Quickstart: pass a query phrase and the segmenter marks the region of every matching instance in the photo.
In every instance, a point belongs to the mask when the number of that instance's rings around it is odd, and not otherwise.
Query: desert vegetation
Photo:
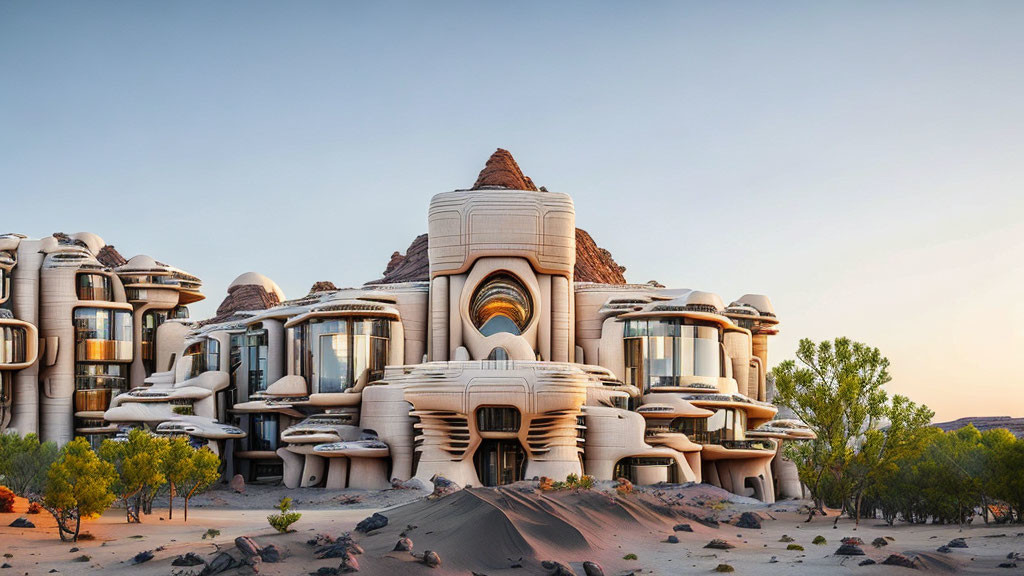
[[[127,523],[141,522],[142,516],[151,512],[153,500],[162,493],[168,494],[169,515],[173,515],[174,496],[181,496],[184,503],[184,518],[187,522],[189,499],[211,486],[219,477],[219,459],[212,451],[192,447],[185,438],[170,439],[134,429],[123,439],[105,441],[95,451],[84,438],[77,438],[58,450],[53,442],[41,443],[36,435],[29,434],[23,437],[13,433],[0,434],[0,501],[13,500],[14,494],[28,499],[37,512],[40,507],[51,513],[57,522],[60,538],[69,541],[77,540],[83,516],[100,514],[118,500],[124,505]],[[10,498],[2,498],[9,492]]]
[[[800,342],[795,360],[784,361],[774,369],[777,391],[775,402],[791,410],[817,434],[816,439],[788,444],[786,454],[797,466],[802,482],[806,485],[814,502],[810,514],[825,514],[824,506],[836,508],[853,520],[882,516],[890,525],[899,519],[908,522],[962,523],[971,521],[979,511],[986,521],[1024,522],[1024,441],[1001,429],[980,432],[972,426],[946,433],[929,425],[934,412],[900,395],[890,396],[882,387],[890,381],[889,361],[875,348],[843,338],[817,343],[805,339]]]

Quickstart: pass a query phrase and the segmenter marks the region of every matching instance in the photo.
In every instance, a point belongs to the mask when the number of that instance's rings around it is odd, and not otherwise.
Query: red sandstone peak
[[[525,176],[509,151],[500,148],[488,159],[471,190],[478,190],[489,187],[497,187],[515,190],[539,191],[532,180]]]
[[[309,293],[312,294],[322,292],[335,291],[339,289],[332,282],[328,281],[316,281],[312,286]]]
[[[127,263],[127,260],[117,251],[113,245],[105,245],[99,252],[96,258],[103,266],[110,268],[115,268],[123,265]]]

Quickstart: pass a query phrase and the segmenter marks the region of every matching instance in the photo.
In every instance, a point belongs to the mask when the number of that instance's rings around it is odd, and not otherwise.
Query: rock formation
[[[532,180],[523,173],[509,151],[499,148],[492,155],[485,164],[471,190],[478,190],[486,188],[503,188],[517,190],[539,191]]]

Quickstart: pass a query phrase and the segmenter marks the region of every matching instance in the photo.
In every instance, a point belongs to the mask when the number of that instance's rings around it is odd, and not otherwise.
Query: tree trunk
[[[173,518],[173,500],[175,493],[175,489],[173,484],[171,483],[169,493],[169,509],[168,518],[169,520]]]
[[[189,496],[187,493],[184,497],[184,522],[187,523],[188,511]]]
[[[862,494],[858,493],[855,498],[855,527],[859,527],[860,513],[861,508]]]

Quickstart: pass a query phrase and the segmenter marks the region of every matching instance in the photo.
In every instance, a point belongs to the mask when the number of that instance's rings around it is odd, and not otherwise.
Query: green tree
[[[151,492],[159,489],[166,481],[162,468],[162,461],[169,446],[167,438],[155,436],[138,428],[129,432],[127,441],[103,440],[99,452],[102,459],[112,464],[117,472],[118,478],[113,490],[125,505],[127,522],[132,523],[141,522],[140,513],[144,500]]]
[[[84,438],[76,438],[62,448],[56,461],[48,469],[42,504],[56,519],[62,541],[77,541],[80,529],[80,522],[83,515],[99,514],[106,510],[115,499],[111,487],[118,477],[113,465],[98,458]]]
[[[269,524],[280,533],[288,533],[290,525],[301,519],[302,514],[291,510],[293,500],[289,497],[283,497],[276,507],[280,512],[280,514],[272,514],[267,517]]]
[[[181,486],[187,482],[193,472],[196,449],[191,446],[185,437],[177,437],[171,440],[162,464],[162,469],[169,486],[169,510],[168,517],[173,519],[173,506],[174,498]]]
[[[45,486],[47,470],[57,457],[58,451],[56,444],[52,442],[41,443],[37,435],[29,433],[23,437],[13,432],[0,434],[0,476],[3,484],[19,495],[25,497],[40,493]]]
[[[206,448],[193,451],[189,464],[185,469],[187,473],[183,477],[178,479],[177,487],[184,500],[184,521],[187,522],[189,501],[195,495],[203,491],[219,479],[220,475],[219,469],[220,461],[216,454]]]
[[[880,388],[891,380],[888,370],[889,362],[877,349],[845,338],[837,338],[834,342],[826,341],[816,344],[807,338],[800,341],[795,360],[786,360],[773,370],[776,383],[776,402],[790,409],[817,434],[815,439],[798,443],[790,443],[787,455],[797,466],[801,479],[809,488],[817,510],[824,515],[823,505],[828,498],[845,507],[854,488],[850,477],[844,475],[856,453],[856,440],[867,430],[874,429],[886,414],[886,393]]]
[[[929,436],[927,431],[934,412],[922,405],[917,405],[902,395],[895,395],[891,402],[883,402],[883,418],[887,425],[878,427],[879,422],[871,420],[862,434],[854,440],[857,449],[850,458],[843,473],[846,478],[852,500],[852,513],[858,526],[862,513],[861,505],[865,496],[871,494],[876,487],[887,482],[894,473],[898,462],[911,455],[919,453]]]

